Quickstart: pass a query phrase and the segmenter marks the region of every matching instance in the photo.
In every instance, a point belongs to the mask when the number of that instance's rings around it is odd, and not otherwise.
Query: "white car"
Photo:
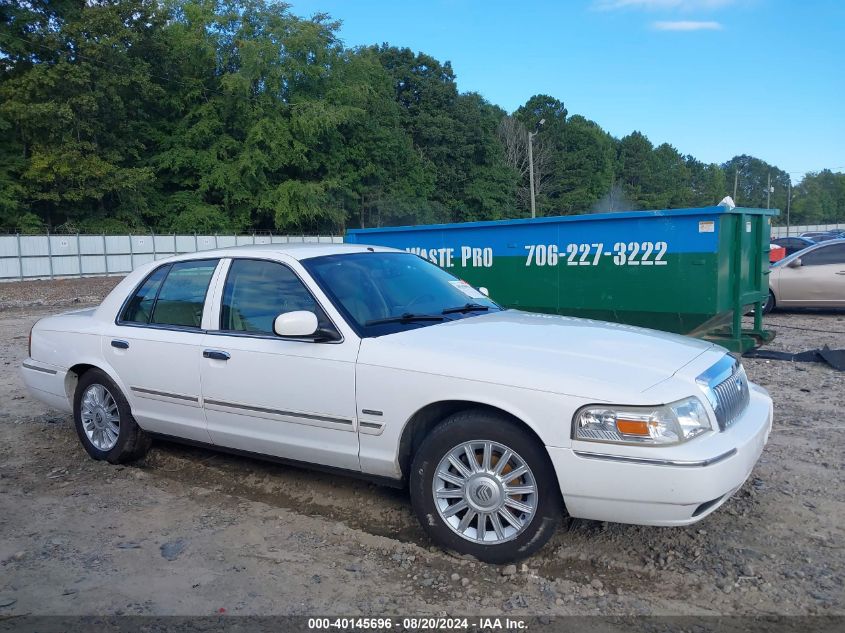
[[[714,511],[743,484],[760,455],[772,425],[772,402],[764,389],[748,382],[741,364],[716,345],[684,337],[617,324],[501,309],[484,294],[416,255],[386,248],[355,245],[272,245],[218,250],[179,256],[144,265],[125,278],[98,307],[45,318],[34,326],[22,374],[33,395],[56,408],[72,411],[80,440],[91,457],[116,463],[141,458],[156,435],[272,459],[358,474],[396,485],[409,485],[413,507],[424,528],[437,543],[488,562],[505,562],[527,556],[545,544],[563,516],[661,526],[688,525]]]

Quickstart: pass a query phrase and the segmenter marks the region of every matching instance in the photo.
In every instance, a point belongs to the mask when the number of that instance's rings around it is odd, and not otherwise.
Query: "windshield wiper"
[[[441,321],[445,320],[445,317],[438,315],[405,313],[398,316],[366,321],[363,325],[368,326],[392,323],[408,323],[416,321]]]
[[[442,314],[463,313],[478,311],[488,311],[490,307],[475,303],[468,303],[464,305],[459,307],[448,308],[442,311]]]

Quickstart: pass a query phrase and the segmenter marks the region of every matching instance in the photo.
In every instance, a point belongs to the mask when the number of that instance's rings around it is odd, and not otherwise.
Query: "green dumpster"
[[[772,217],[778,210],[717,207],[579,215],[515,220],[350,230],[345,237],[346,242],[390,246],[412,252],[430,260],[477,287],[486,287],[494,300],[507,307],[618,322],[695,336],[718,342],[734,352],[742,352],[772,339],[774,334],[763,329],[762,310],[768,295],[769,243]],[[742,314],[754,308],[753,327],[742,329]]]

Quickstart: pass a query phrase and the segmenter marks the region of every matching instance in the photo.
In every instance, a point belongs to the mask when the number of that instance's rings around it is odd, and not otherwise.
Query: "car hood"
[[[358,360],[360,364],[394,368],[604,400],[632,397],[670,377],[681,368],[715,346],[696,339],[627,325],[561,316],[505,310],[363,340]]]

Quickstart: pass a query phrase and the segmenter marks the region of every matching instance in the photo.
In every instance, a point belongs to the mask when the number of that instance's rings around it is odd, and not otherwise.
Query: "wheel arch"
[[[65,377],[64,386],[69,402],[73,405],[77,385],[82,376],[89,371],[95,369],[102,371],[115,383],[122,392],[124,397],[131,405],[130,394],[123,383],[119,378],[111,367],[104,363],[90,360],[89,361],[76,363],[68,369]]]
[[[762,305],[762,309],[764,314],[769,314],[779,306],[779,300],[776,292],[772,284],[770,282],[768,289],[766,300]],[[768,307],[770,299],[771,299],[771,307]]]
[[[435,428],[453,414],[468,410],[480,410],[505,417],[515,423],[524,430],[541,446],[545,445],[535,430],[520,417],[498,406],[477,401],[456,399],[454,400],[444,400],[430,403],[417,410],[408,420],[404,426],[400,436],[397,455],[402,476],[407,481],[413,456],[425,437]]]

